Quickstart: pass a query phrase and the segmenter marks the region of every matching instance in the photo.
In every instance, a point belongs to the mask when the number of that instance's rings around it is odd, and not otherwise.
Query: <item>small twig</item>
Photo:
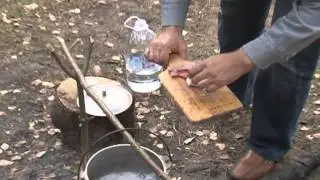
[[[69,51],[71,51],[80,41],[81,43],[81,39],[79,38],[78,38],[69,46]]]
[[[57,39],[60,43],[64,52],[66,55],[68,60],[71,64],[76,73],[77,77],[77,79],[81,84],[84,89],[91,98],[95,101],[110,120],[118,129],[125,129],[124,127],[118,119],[110,110],[105,103],[92,89],[88,88],[88,85],[80,69],[77,64],[76,64],[67,47],[63,38],[59,37],[56,37]],[[170,179],[157,165],[156,165],[145,151],[138,145],[129,132],[125,130],[126,131],[122,131],[122,135],[128,140],[131,145],[141,156],[155,171],[161,179],[171,180]]]
[[[52,46],[49,45],[48,48],[50,50],[50,54],[53,58],[59,65],[64,72],[69,76],[74,79],[76,78],[76,77],[75,73],[72,72],[64,66],[60,59],[56,53]]]
[[[91,58],[92,51],[94,43],[94,40],[90,35],[89,42],[90,40],[89,44],[88,51],[86,59],[86,62],[82,69],[82,71],[85,77],[87,75],[88,71]]]

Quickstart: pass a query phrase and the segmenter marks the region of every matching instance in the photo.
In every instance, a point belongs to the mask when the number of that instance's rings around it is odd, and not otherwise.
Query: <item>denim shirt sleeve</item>
[[[190,3],[191,0],[162,0],[162,26],[174,25],[179,26],[183,28],[185,26],[186,18],[188,11],[188,10]]]
[[[248,55],[254,62],[259,68],[264,69],[275,63],[279,63],[284,62],[299,52],[312,43],[316,41],[320,38],[320,0],[300,0],[299,3],[295,2],[291,11],[287,15],[283,17],[278,19],[270,28],[265,30],[260,36],[244,45],[243,48]]]

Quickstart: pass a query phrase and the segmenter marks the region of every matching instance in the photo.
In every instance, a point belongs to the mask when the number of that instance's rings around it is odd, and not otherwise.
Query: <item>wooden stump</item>
[[[79,117],[80,111],[77,105],[77,88],[76,81],[70,78],[68,78],[62,82],[56,90],[56,95],[57,97],[51,108],[51,112],[52,122],[56,128],[60,129],[63,137],[63,141],[65,144],[78,151],[80,151],[80,136]],[[103,135],[107,133],[116,129],[116,127],[105,117],[94,117],[89,115],[87,116],[91,119],[89,123],[89,146],[91,146],[93,142]],[[120,121],[124,127],[129,128],[134,127],[135,118],[134,113],[134,97],[133,97],[133,102],[129,108],[125,111],[117,116]],[[116,134],[104,140],[98,144],[97,148],[115,144],[121,143],[123,139],[121,134]],[[89,84],[114,84],[121,85],[119,82],[108,79],[101,77],[85,77]],[[130,91],[127,87],[122,85],[125,88]]]

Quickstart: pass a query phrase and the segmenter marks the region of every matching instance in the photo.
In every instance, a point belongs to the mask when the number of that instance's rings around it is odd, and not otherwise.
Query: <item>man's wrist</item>
[[[175,25],[169,25],[167,26],[162,26],[162,31],[167,31],[175,33],[182,34],[183,28],[181,26]]]
[[[235,57],[234,59],[239,62],[241,67],[242,67],[247,71],[249,71],[255,68],[256,65],[255,64],[253,61],[247,54],[244,50],[245,49],[241,48],[239,49],[234,52],[233,52]]]

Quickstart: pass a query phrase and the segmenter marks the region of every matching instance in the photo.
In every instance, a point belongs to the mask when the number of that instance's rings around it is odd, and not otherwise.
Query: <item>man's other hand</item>
[[[233,52],[212,56],[206,59],[202,60],[193,61],[193,63],[179,67],[180,68],[169,69],[169,74],[173,77],[189,78],[191,81],[192,87],[198,88],[205,91],[209,92],[213,92],[222,87],[228,85],[242,76],[254,68],[256,66],[253,62],[242,49]]]
[[[150,60],[155,62],[164,66],[167,66],[169,58],[170,53],[175,53],[182,57],[182,58],[187,59],[187,45],[182,35],[182,28],[175,26],[169,26],[164,28],[163,29],[159,34],[150,44],[148,48],[147,55],[147,56]]]

